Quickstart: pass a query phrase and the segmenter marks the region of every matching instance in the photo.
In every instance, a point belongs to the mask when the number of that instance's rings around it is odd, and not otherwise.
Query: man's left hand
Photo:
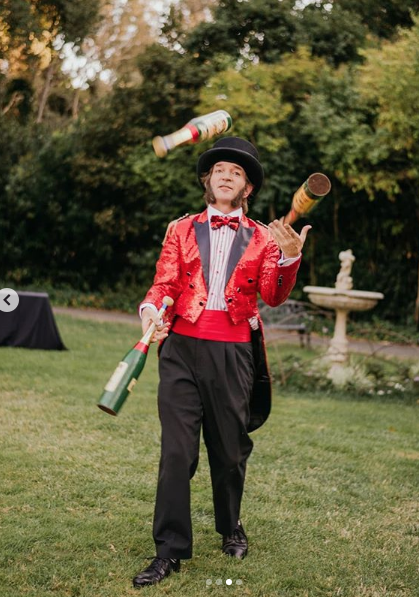
[[[288,224],[284,224],[284,219],[283,217],[279,220],[275,220],[268,225],[272,235],[276,241],[283,254],[287,258],[291,258],[298,257],[301,252],[309,230],[312,228],[311,225],[305,225],[299,234]]]

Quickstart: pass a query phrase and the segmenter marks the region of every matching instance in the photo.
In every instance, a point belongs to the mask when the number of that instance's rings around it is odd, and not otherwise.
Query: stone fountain
[[[353,290],[353,280],[350,274],[355,258],[351,249],[339,253],[339,258],[341,262],[341,267],[336,280],[334,288],[327,287],[307,286],[303,288],[304,292],[308,293],[309,300],[316,305],[328,309],[332,309],[336,311],[336,319],[334,335],[331,341],[327,352],[327,356],[333,367],[344,366],[348,360],[348,341],[346,335],[346,328],[348,313],[351,311],[363,311],[371,309],[376,306],[378,301],[384,298],[383,293],[365,291]]]

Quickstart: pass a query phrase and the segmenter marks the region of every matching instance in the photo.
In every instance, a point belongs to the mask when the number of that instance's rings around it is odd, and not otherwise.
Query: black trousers
[[[223,535],[231,535],[240,516],[240,508],[245,478],[246,462],[252,450],[253,443],[247,432],[249,417],[249,401],[254,375],[251,343],[239,343],[207,341],[171,333],[163,344],[159,361],[159,371],[160,377],[158,403],[162,432],[161,455],[153,529],[157,557],[187,559],[192,557],[192,528],[190,506],[190,483],[198,464],[201,426],[208,454],[212,483],[216,530]]]

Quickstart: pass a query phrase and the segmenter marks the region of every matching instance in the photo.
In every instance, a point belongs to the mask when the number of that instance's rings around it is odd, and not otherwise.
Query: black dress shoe
[[[139,588],[159,583],[160,581],[169,576],[172,571],[179,572],[180,568],[180,559],[166,559],[155,557],[150,565],[143,571],[133,578],[133,584],[134,588]]]
[[[222,551],[226,554],[230,556],[242,559],[247,555],[248,549],[248,544],[247,537],[245,533],[244,528],[239,520],[236,528],[231,536],[223,536]]]

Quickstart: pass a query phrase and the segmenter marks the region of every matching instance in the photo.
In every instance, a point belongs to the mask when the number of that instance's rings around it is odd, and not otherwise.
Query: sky
[[[106,83],[110,83],[113,76],[112,70],[106,69],[97,57],[93,40],[86,40],[84,44],[83,52],[77,51],[73,43],[64,43],[64,39],[59,37],[56,41],[55,48],[60,51],[63,59],[62,66],[62,71],[71,78],[73,88],[87,89],[89,86],[89,82],[98,78]],[[152,28],[158,29],[158,15],[162,13],[166,7],[176,0],[150,0],[145,4],[149,4],[149,9],[145,14],[146,19]],[[120,18],[120,14],[128,0],[114,0],[115,9],[114,14],[115,23]],[[132,35],[135,31],[135,26],[133,26]]]

